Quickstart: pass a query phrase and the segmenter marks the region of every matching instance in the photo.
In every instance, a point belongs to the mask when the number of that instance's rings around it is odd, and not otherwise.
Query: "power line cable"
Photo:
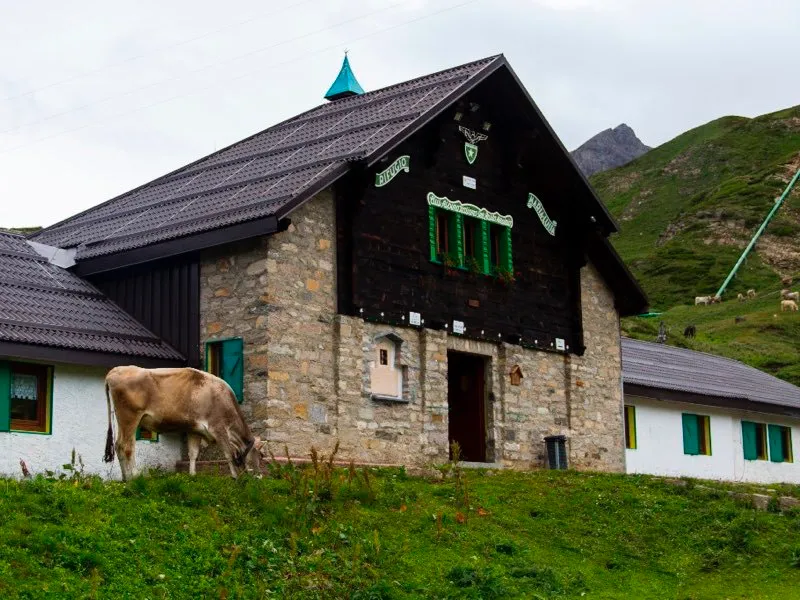
[[[176,95],[148,104],[114,114],[102,119],[95,120],[76,127],[58,132],[0,151],[1,156],[42,142],[57,137],[85,129],[89,127],[125,116],[182,98],[197,94],[216,87],[221,83],[227,83],[248,77],[254,73],[294,63],[307,58],[341,47],[340,42],[286,61],[269,65],[263,69],[258,69],[199,88],[192,91]],[[481,0],[467,0],[462,2],[404,22],[398,23],[352,39],[345,43],[350,44],[399,28],[475,3]]]
[[[46,122],[56,118],[93,107],[155,87],[183,79],[190,75],[233,62],[274,49],[278,47],[310,37],[355,21],[361,20],[399,6],[405,4],[405,1],[400,1],[363,15],[357,16],[323,28],[264,47],[190,70],[179,76],[164,79],[103,98],[103,99],[90,102],[56,113],[51,114],[45,117],[6,129],[0,131],[0,135],[9,133]]]
[[[209,37],[218,33],[276,15],[316,0],[304,0],[272,12],[265,13],[215,29],[194,37],[182,40],[126,58],[120,61],[109,63],[94,69],[87,71],[56,81],[49,83],[37,88],[11,96],[0,98],[0,103],[26,97],[35,93],[97,74],[106,70],[136,61],[148,56],[176,48]]]

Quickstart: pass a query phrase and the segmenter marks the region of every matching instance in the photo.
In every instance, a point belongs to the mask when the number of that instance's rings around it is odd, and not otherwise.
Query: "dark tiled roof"
[[[145,185],[46,229],[32,237],[39,242],[63,248],[78,247],[77,260],[107,255],[267,216],[283,216],[292,203],[342,174],[350,161],[371,157],[387,144],[412,132],[446,99],[459,96],[470,82],[504,64],[502,56],[495,56],[378,90],[328,103],[279,124]]]
[[[800,388],[740,362],[718,356],[656,343],[622,338],[622,363],[624,383],[722,398],[740,399],[793,408],[800,408]]]
[[[181,355],[154,335],[107,298],[93,286],[64,269],[53,265],[33,250],[22,236],[0,232],[0,341],[159,359],[184,360]]]

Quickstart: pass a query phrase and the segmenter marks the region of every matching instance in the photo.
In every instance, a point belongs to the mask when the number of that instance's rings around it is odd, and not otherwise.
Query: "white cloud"
[[[373,89],[503,51],[563,141],[571,149],[600,130],[627,121],[647,144],[659,144],[687,129],[726,114],[753,116],[795,104],[800,96],[800,81],[795,77],[800,6],[792,0],[774,0],[767,5],[756,0],[672,0],[478,0],[448,11],[465,0],[368,0],[356,3],[339,0],[285,0],[281,3],[237,0],[224,4],[207,0],[146,0],[124,4],[85,0],[72,3],[16,3],[0,21],[0,52],[11,59],[0,64],[0,133],[0,178],[0,225],[50,224],[318,104],[336,74],[345,47],[362,86]]]

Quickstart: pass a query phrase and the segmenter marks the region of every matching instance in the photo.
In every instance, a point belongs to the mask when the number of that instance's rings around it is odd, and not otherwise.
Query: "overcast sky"
[[[95,0],[0,2],[0,226],[49,225],[316,105],[337,73],[346,47],[360,84],[368,90],[503,52],[565,145],[571,150],[596,133],[625,121],[646,144],[656,146],[688,129],[724,115],[754,116],[799,104],[800,4],[797,0],[479,0],[143,0],[124,3]]]

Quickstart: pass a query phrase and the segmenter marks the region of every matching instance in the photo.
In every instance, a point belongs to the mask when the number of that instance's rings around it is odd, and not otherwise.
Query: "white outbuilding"
[[[108,414],[104,385],[105,373],[113,366],[135,363],[142,366],[180,366],[185,359],[91,285],[62,267],[70,261],[61,251],[26,241],[22,236],[0,232],[0,475],[18,477],[26,473],[63,472],[65,464],[75,463],[74,468],[109,478],[118,478],[120,474],[117,463],[106,464],[102,461],[108,425]],[[138,436],[147,442],[137,444],[137,462],[145,467],[157,467],[173,470],[182,450],[180,436],[160,436],[141,430]]]
[[[800,443],[800,388],[735,360],[667,345],[623,338],[622,345],[626,463],[626,472],[756,483],[800,483],[800,464],[795,461],[794,450]]]

